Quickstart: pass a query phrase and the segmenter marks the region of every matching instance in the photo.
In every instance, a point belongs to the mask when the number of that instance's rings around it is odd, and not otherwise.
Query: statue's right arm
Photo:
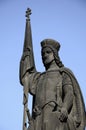
[[[27,72],[23,79],[24,80],[22,80],[24,85],[22,86],[27,86],[28,90],[28,91],[31,95],[35,95],[36,93],[36,86],[38,85],[36,85],[38,81],[40,76],[40,72],[33,72],[31,73]]]
[[[32,57],[31,53],[28,51],[26,52],[24,52],[21,58],[20,63],[20,81],[21,85],[26,86],[28,87],[28,91],[32,94],[35,94],[36,84],[37,81],[40,74],[40,73],[36,71],[36,68],[34,63]]]

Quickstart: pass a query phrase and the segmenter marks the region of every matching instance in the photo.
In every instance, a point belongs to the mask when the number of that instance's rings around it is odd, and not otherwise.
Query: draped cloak
[[[54,101],[51,96],[50,98],[51,99],[43,104],[48,104],[44,106],[39,107],[39,106],[36,105],[38,105],[36,101],[36,94],[38,93],[36,93],[38,80],[40,79],[40,73],[35,73],[30,77],[34,77],[31,79],[33,82],[33,84],[30,89],[31,89],[30,92],[33,96],[33,111],[35,106],[36,106],[40,108],[36,108],[40,110],[38,110],[38,114],[37,116],[33,114],[32,115],[32,119],[31,123],[32,122],[29,127],[28,130],[66,130],[64,129],[69,130],[84,130],[85,128],[85,107],[84,102],[80,88],[80,87],[73,73],[67,68],[63,67],[59,69],[60,74],[63,75],[64,72],[67,76],[68,75],[71,80],[73,88],[73,95],[74,93],[73,103],[72,107],[68,115],[68,118],[66,122],[62,122],[58,119],[59,113],[57,112],[56,111],[52,113],[51,111],[53,110],[52,103],[49,103],[53,101],[54,103]],[[49,124],[48,122],[46,126],[46,123],[43,123],[44,114],[48,116],[44,116],[49,118],[44,119],[45,121],[49,120]],[[35,85],[35,89],[34,91],[34,87]],[[44,96],[42,95],[40,94],[40,96]],[[63,96],[61,95],[60,95],[58,96]],[[49,115],[47,114],[50,113]],[[77,126],[75,125],[78,124]],[[43,76],[43,73],[42,74]]]

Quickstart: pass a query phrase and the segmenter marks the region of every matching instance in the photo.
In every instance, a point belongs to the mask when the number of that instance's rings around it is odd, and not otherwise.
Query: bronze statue
[[[71,71],[71,70],[65,67],[64,66],[61,61],[59,55],[60,43],[55,40],[51,39],[46,39],[41,42],[41,50],[42,60],[46,70],[45,72],[41,73],[37,71],[35,66],[33,52],[32,42],[31,31],[30,20],[29,15],[31,14],[31,10],[29,8],[26,12],[26,18],[27,16],[26,23],[26,28],[24,45],[23,54],[21,58],[20,65],[20,82],[24,87],[24,103],[23,101],[24,107],[23,128],[23,130],[84,130],[85,128],[85,107],[83,99],[79,85],[74,75]],[[33,96],[33,100],[32,115],[30,115],[28,107],[28,93],[29,93]],[[29,121],[29,126],[27,126],[27,117]]]

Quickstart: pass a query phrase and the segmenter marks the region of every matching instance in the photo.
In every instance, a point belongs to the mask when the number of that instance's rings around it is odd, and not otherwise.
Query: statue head
[[[55,60],[56,64],[60,67],[64,66],[63,65],[62,62],[61,62],[59,57],[58,52],[60,48],[60,43],[59,42],[52,39],[45,39],[41,42],[42,52],[41,50],[42,54],[42,58],[45,68],[48,64],[52,63],[53,60]]]

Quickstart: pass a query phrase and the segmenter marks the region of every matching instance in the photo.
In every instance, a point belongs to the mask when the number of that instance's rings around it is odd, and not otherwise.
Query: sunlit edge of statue
[[[28,83],[28,78],[29,73],[38,73],[39,76],[40,74],[40,73],[36,71],[36,67],[35,66],[33,52],[32,39],[31,28],[29,15],[31,14],[31,10],[28,8],[26,12],[26,18],[27,16],[26,23],[25,38],[24,42],[23,53],[20,62],[20,82],[22,86],[23,84],[24,92],[23,101],[24,107],[23,124],[23,130],[41,130],[40,128],[36,129],[33,128],[34,123],[33,122],[34,116],[32,113],[32,116],[30,115],[28,107],[28,93],[30,90]],[[69,125],[67,130],[84,130],[85,128],[85,107],[83,97],[81,93],[81,91],[78,83],[74,75],[68,68],[64,67],[64,66],[60,60],[58,52],[60,48],[60,43],[52,39],[46,39],[41,42],[42,52],[43,54],[43,48],[45,48],[47,47],[51,49],[54,54],[55,61],[60,62],[55,64],[59,64],[59,71],[62,75],[62,73],[66,73],[70,78],[72,82],[73,86],[74,98],[76,98],[72,100],[74,100],[73,105],[76,108],[72,108],[77,110],[77,117],[74,117],[77,119],[72,119],[76,121],[76,128],[70,119],[70,115],[68,115],[67,120],[68,125]],[[59,129],[57,128],[56,130],[64,130],[64,129],[60,123]],[[34,111],[34,103],[35,97],[32,93],[33,97],[33,108],[32,108]],[[49,65],[47,67],[45,63],[44,64],[47,72]],[[44,130],[50,130],[47,126]],[[61,119],[59,116],[58,124],[61,120]],[[42,55],[42,59],[44,63],[44,58]],[[29,120],[29,129],[27,125]],[[56,106],[59,104],[55,101]],[[56,115],[59,115],[59,113],[57,112],[58,114]],[[36,127],[40,127],[40,124],[39,126]],[[39,77],[38,75],[37,79]],[[70,110],[73,111],[72,109]],[[54,45],[54,49],[53,47]],[[75,105],[77,105],[76,107]],[[55,123],[54,121],[53,123]],[[42,73],[41,74],[42,76]]]

